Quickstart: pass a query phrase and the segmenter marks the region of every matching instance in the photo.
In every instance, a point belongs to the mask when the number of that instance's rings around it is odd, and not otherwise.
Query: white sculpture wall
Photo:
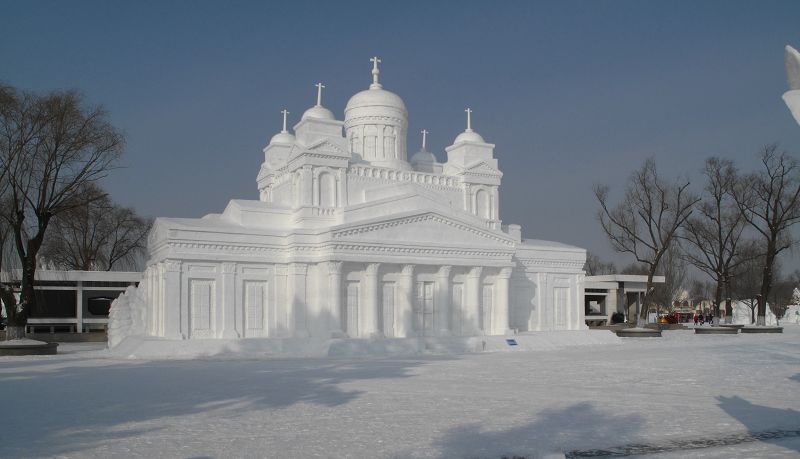
[[[469,109],[467,129],[446,150],[447,162],[437,163],[435,156],[424,151],[414,157],[421,170],[415,170],[407,160],[406,143],[407,115],[402,99],[381,87],[375,58],[372,86],[351,98],[342,123],[322,105],[322,84],[318,84],[317,104],[305,112],[290,134],[285,110],[283,128],[264,149],[265,159],[257,178],[259,201],[232,200],[223,212],[198,219],[157,218],[149,238],[150,260],[140,289],[112,307],[126,311],[111,315],[117,344],[127,330],[142,334],[136,327],[113,323],[116,318],[143,317],[146,336],[176,339],[236,339],[247,338],[290,339],[456,337],[504,335],[516,331],[585,329],[583,314],[583,249],[545,241],[523,240],[519,225],[503,226],[499,216],[499,188],[502,177],[492,145],[472,130]],[[369,126],[384,129],[383,142],[364,148]]]

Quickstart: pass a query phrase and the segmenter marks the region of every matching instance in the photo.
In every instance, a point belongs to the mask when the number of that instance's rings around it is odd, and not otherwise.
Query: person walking
[[[697,312],[695,312],[693,318],[695,327],[696,325],[697,327],[699,320],[699,316]]]

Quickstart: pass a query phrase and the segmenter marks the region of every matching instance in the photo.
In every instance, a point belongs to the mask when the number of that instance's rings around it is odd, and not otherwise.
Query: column
[[[509,301],[510,279],[513,268],[502,268],[496,277],[495,294],[495,302],[493,314],[494,316],[492,321],[494,330],[492,330],[492,334],[497,335],[504,335],[508,333],[510,329],[509,324]]]
[[[576,277],[576,286],[578,302],[576,310],[575,307],[571,309],[577,313],[573,315],[576,317],[574,330],[583,330],[588,329],[585,318],[585,274],[578,274]]]
[[[189,306],[182,303],[181,287],[182,283],[181,274],[182,265],[180,261],[170,261],[165,261],[165,266],[164,281],[165,285],[164,306],[166,310],[165,319],[165,337],[173,339],[182,339],[186,336],[181,332],[188,333],[188,318],[187,313],[183,310]],[[187,324],[182,327],[184,320]]]
[[[482,267],[473,267],[467,275],[465,285],[465,315],[463,322],[465,326],[464,334],[468,336],[479,335],[481,331],[479,326],[480,320],[480,306],[482,294],[481,289],[481,283]]]
[[[397,323],[395,325],[396,337],[410,337],[414,336],[413,327],[414,276],[414,265],[403,265],[401,271],[397,284],[398,290],[396,306]]]
[[[293,337],[308,337],[309,335],[306,324],[306,285],[307,265],[303,263],[292,263],[289,268],[289,273],[287,285],[287,296],[289,301],[288,322]]]
[[[341,338],[345,336],[342,321],[342,293],[341,289],[342,285],[342,267],[343,263],[339,261],[332,261],[327,263],[328,277],[328,289],[329,293],[328,298],[329,303],[330,325],[331,337],[336,338]]]
[[[274,310],[273,317],[275,318],[270,331],[270,336],[283,338],[289,336],[289,323],[288,318],[291,305],[291,298],[287,295],[289,282],[287,265],[276,265],[274,272],[274,299],[271,303],[270,307]]]
[[[222,263],[221,269],[222,273],[222,339],[235,339],[241,336],[236,327],[236,316],[235,277],[236,263]]]
[[[380,302],[378,298],[378,275],[380,264],[376,263],[371,263],[366,266],[363,279],[363,306],[359,314],[361,319],[360,329],[362,337],[374,337],[380,335],[381,328],[378,322],[379,316],[378,309]]]
[[[441,266],[436,276],[438,294],[435,305],[437,330],[439,336],[448,336],[452,333],[449,318],[452,305],[451,296],[451,290],[450,275],[452,270],[452,266]]]
[[[84,333],[83,322],[83,281],[77,281],[76,296],[76,333]]]

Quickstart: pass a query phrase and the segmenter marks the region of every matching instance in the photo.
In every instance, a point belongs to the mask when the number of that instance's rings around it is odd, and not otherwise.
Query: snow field
[[[552,451],[581,451],[637,444],[667,444],[684,440],[727,437],[770,430],[800,430],[800,327],[787,326],[783,335],[694,335],[692,331],[666,331],[661,339],[624,339],[579,346],[555,346],[535,352],[523,349],[487,353],[315,359],[283,359],[208,357],[201,360],[134,360],[117,358],[93,345],[63,344],[58,356],[0,358],[0,381],[5,393],[0,429],[0,457],[275,457],[498,458],[505,454],[539,458]],[[800,455],[797,437],[683,451],[645,457],[737,457],[794,457]]]

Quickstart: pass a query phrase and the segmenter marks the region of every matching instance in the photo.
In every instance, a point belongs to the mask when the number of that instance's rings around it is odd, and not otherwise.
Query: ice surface
[[[651,457],[797,457],[800,453],[799,437],[767,438],[753,433],[800,430],[800,326],[788,324],[783,335],[694,335],[693,331],[664,331],[662,339],[625,338],[594,345],[500,352],[368,358],[286,359],[230,359],[228,355],[197,360],[121,360],[94,345],[62,344],[59,356],[0,357],[0,382],[4,390],[2,418],[0,425],[0,457],[304,457],[409,458],[498,457],[515,454],[533,458],[555,450],[567,452],[640,445],[667,445],[681,441],[735,438],[764,438],[732,445],[717,441],[717,446],[687,451],[668,451]]]

